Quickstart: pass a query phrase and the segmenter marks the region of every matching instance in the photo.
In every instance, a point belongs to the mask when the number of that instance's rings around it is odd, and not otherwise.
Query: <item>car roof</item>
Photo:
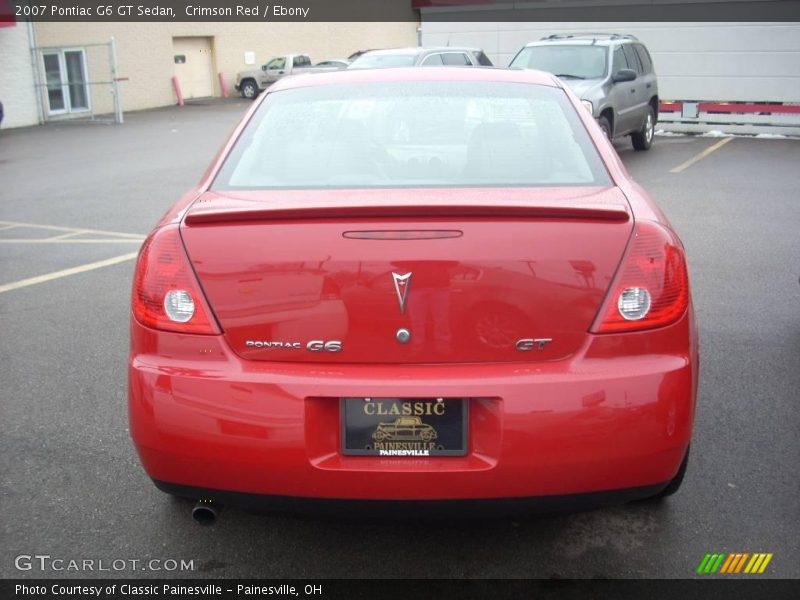
[[[529,42],[526,47],[549,45],[586,45],[609,46],[619,44],[638,42],[638,40],[635,36],[626,34],[592,33],[577,33],[575,34],[556,34],[541,38],[540,40]]]
[[[483,50],[481,48],[473,47],[465,47],[445,46],[440,47],[422,47],[418,49],[428,53],[435,52],[445,52],[449,51],[466,52],[479,52]]]
[[[427,53],[444,52],[477,52],[482,50],[480,48],[466,47],[439,46],[437,47],[406,47],[385,49],[373,50],[368,51],[360,56],[373,55],[414,55]]]
[[[416,54],[420,49],[415,47],[404,47],[402,48],[376,49],[363,52],[360,56],[375,55],[394,55],[409,54],[413,53]]]
[[[531,69],[484,67],[462,68],[446,67],[403,67],[387,69],[348,69],[326,73],[303,74],[282,78],[270,86],[269,92],[304,87],[360,83],[410,81],[464,81],[520,83],[558,87],[564,87],[551,73]]]

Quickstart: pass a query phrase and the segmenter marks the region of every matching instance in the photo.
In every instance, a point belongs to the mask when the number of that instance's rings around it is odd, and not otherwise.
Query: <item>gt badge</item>
[[[516,349],[519,351],[530,351],[535,348],[539,350],[544,350],[546,345],[554,340],[550,338],[525,338],[517,341],[516,344]]]

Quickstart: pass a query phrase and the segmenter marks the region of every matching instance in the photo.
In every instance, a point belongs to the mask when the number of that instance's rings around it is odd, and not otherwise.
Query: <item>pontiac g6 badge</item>
[[[248,340],[246,340],[246,347],[265,348],[281,348],[300,349],[301,346],[300,342],[276,341]]]
[[[340,352],[342,349],[342,342],[338,340],[328,341],[315,340],[308,342],[307,347],[308,350],[314,352]]]
[[[411,282],[412,272],[402,275],[393,272],[392,275],[395,289],[401,313],[405,312],[406,301]]]
[[[246,340],[245,345],[249,348],[259,348],[268,349],[272,348],[291,349],[302,349],[302,342],[269,341],[253,340]],[[338,352],[342,351],[342,342],[338,340],[325,341],[321,340],[311,340],[306,345],[306,350],[313,352]]]

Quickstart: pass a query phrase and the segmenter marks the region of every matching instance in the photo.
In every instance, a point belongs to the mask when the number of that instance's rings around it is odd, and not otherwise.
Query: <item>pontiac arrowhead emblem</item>
[[[412,273],[410,272],[403,275],[396,273],[392,273],[393,280],[396,293],[400,308],[401,313],[404,313],[406,304],[407,297],[411,282]]]

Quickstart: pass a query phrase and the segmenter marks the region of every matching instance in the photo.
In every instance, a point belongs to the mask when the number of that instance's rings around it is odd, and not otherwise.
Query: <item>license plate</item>
[[[466,454],[467,444],[467,423],[468,401],[460,398],[342,398],[341,406],[342,453],[346,455],[363,455],[401,457],[462,456]]]

